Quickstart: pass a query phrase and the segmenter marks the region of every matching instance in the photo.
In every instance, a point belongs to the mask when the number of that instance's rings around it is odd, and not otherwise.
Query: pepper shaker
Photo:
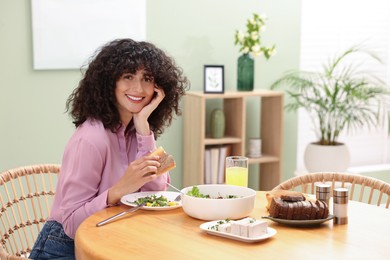
[[[333,203],[334,223],[337,224],[348,224],[348,189],[344,188],[338,188],[333,190]]]
[[[317,199],[326,203],[329,208],[330,204],[329,206],[330,195],[330,187],[332,187],[328,184],[316,184],[316,197]]]

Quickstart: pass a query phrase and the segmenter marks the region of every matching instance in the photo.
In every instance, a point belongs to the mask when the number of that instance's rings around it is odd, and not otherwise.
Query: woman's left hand
[[[163,89],[155,87],[154,89],[156,93],[155,97],[151,100],[149,104],[142,108],[141,112],[135,113],[133,115],[134,125],[136,129],[137,133],[141,134],[142,135],[148,135],[150,134],[150,130],[149,126],[148,119],[151,114],[158,106],[164,98],[165,96]]]

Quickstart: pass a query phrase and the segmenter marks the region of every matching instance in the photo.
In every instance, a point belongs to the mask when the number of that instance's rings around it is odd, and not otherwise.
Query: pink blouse
[[[139,135],[133,130],[125,135],[125,126],[122,126],[115,134],[108,129],[105,129],[102,122],[94,120],[88,120],[78,127],[66,146],[61,166],[61,171],[58,182],[49,220],[54,220],[62,224],[65,232],[69,237],[74,238],[78,227],[84,219],[98,211],[108,207],[107,202],[108,189],[122,177],[129,164],[134,160],[147,154],[156,149],[156,144],[153,133],[148,136],[143,136]],[[165,181],[170,182],[170,175],[167,173],[148,183],[141,187],[140,191],[163,190],[167,189]]]

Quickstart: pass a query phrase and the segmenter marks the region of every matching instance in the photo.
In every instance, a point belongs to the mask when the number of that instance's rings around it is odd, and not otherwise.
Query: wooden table
[[[327,259],[390,259],[390,210],[371,205],[349,201],[349,225],[335,225],[332,220],[315,227],[299,227],[285,226],[269,221],[269,226],[277,230],[277,234],[269,239],[254,243],[247,243],[210,235],[198,228],[204,221],[192,218],[185,214],[182,208],[166,211],[151,211],[141,210],[127,215],[116,221],[101,227],[95,227],[96,223],[129,207],[124,205],[108,208],[96,213],[84,221],[77,231],[75,242],[77,259],[135,259],[139,258],[148,259],[229,259]],[[265,193],[260,191],[257,195],[254,209],[251,216],[258,219],[267,214],[265,207],[266,202]]]

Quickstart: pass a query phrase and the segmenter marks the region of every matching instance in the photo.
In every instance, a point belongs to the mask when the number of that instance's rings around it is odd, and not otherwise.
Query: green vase
[[[237,90],[240,91],[253,91],[254,87],[254,59],[248,54],[243,54],[238,58],[237,67]]]
[[[211,114],[211,126],[210,124],[211,130],[211,137],[214,138],[221,138],[224,136],[225,128],[225,118],[223,110],[219,109],[214,109]]]

